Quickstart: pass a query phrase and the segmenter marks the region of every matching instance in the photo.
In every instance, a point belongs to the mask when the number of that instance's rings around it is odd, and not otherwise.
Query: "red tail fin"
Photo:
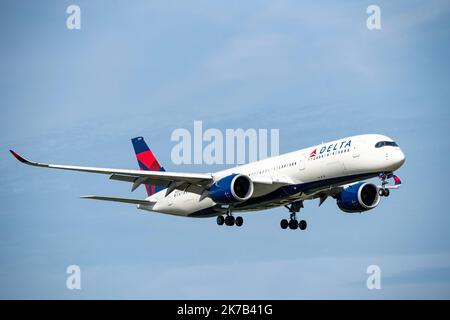
[[[151,171],[165,171],[163,167],[161,167],[153,153],[149,148],[143,138],[144,137],[138,137],[131,139],[140,169],[140,170]],[[162,191],[163,187],[153,185],[145,184],[148,196],[155,194],[157,192]]]

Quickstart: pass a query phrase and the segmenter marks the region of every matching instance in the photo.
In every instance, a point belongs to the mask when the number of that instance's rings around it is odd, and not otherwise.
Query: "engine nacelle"
[[[380,201],[380,197],[378,193],[378,187],[373,184],[364,182],[360,182],[352,185],[346,188],[338,194],[337,199],[337,205],[342,211],[350,213],[367,211],[374,208],[378,205]]]
[[[252,196],[254,188],[253,182],[248,176],[240,174],[232,174],[217,181],[210,187],[209,196],[214,202],[221,204],[228,204],[242,202],[248,200]]]

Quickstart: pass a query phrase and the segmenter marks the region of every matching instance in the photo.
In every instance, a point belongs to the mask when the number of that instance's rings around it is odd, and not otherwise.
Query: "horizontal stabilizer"
[[[118,202],[134,204],[146,205],[150,205],[155,204],[155,202],[146,200],[133,199],[123,198],[110,197],[98,196],[89,195],[87,196],[81,196],[80,198],[86,199],[90,199],[107,201]]]

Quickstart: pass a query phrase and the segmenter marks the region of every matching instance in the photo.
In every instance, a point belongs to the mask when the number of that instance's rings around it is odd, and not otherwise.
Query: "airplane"
[[[27,160],[14,151],[10,150],[13,156],[22,163],[32,166],[110,175],[111,180],[124,181],[132,184],[131,192],[144,184],[148,196],[144,199],[136,199],[89,195],[80,198],[135,204],[138,209],[178,216],[202,218],[215,217],[218,225],[243,226],[243,218],[239,216],[234,217],[233,212],[258,211],[283,206],[288,209],[289,219],[281,219],[280,224],[282,229],[307,229],[307,222],[303,220],[298,221],[297,216],[306,200],[319,199],[319,206],[328,198],[334,198],[339,209],[346,213],[362,213],[377,207],[382,197],[388,197],[391,189],[398,189],[401,183],[400,178],[393,173],[405,163],[405,155],[394,140],[384,135],[376,134],[363,134],[344,138],[212,173],[194,173],[166,172],[141,136],[131,139],[140,170],[131,170],[60,165],[35,162]],[[378,185],[363,181],[376,177],[380,178],[382,184]]]

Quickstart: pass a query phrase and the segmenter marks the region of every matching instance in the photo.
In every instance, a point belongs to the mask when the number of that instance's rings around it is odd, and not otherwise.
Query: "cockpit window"
[[[375,148],[378,148],[386,146],[391,146],[398,147],[398,145],[393,141],[380,141],[375,144]]]

